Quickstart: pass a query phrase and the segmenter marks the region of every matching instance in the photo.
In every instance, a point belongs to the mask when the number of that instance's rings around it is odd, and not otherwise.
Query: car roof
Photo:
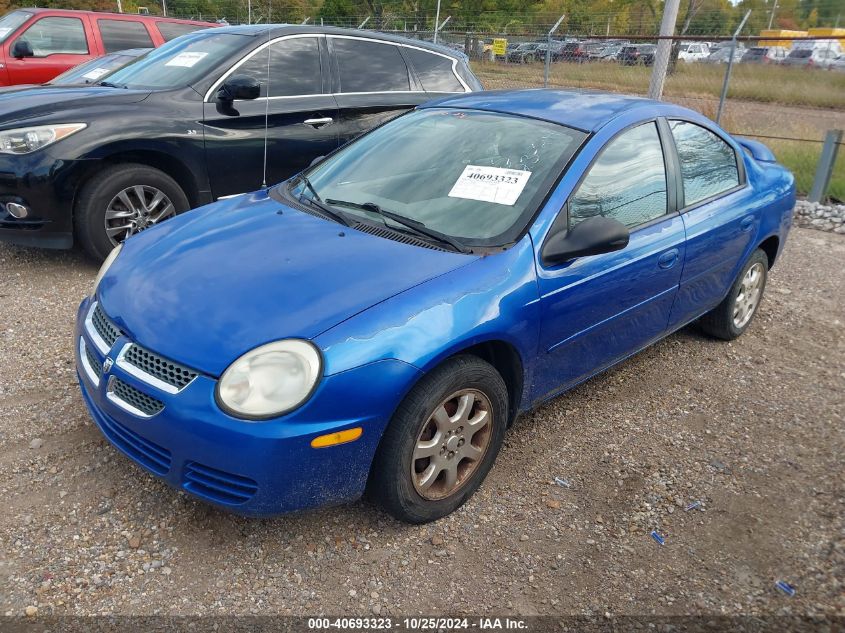
[[[118,17],[122,19],[131,18],[129,19],[150,20],[164,22],[176,22],[198,24],[203,24],[211,26],[216,23],[201,20],[177,18],[146,14],[124,13],[120,13],[105,11],[100,11],[84,10],[43,7],[19,7],[14,11],[23,11],[33,14],[37,14],[46,13],[56,15],[70,15],[87,14],[111,18]]]
[[[596,131],[620,115],[635,110],[643,110],[643,118],[676,114],[685,116],[689,111],[679,106],[640,97],[588,90],[529,89],[525,90],[482,91],[448,97],[424,104],[420,108],[437,107],[464,108],[519,115],[544,120],[589,132]]]
[[[231,33],[256,37],[275,38],[290,34],[313,34],[340,35],[370,39],[414,46],[459,59],[467,58],[465,54],[443,45],[433,43],[422,40],[371,31],[310,25],[272,24],[270,25],[248,25],[224,26],[217,29],[214,33]]]

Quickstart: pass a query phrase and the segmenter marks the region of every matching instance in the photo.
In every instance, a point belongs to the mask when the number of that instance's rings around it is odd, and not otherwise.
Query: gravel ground
[[[220,512],[170,489],[109,447],[89,420],[78,393],[72,361],[72,318],[97,269],[79,254],[36,251],[0,245],[0,448],[0,487],[5,505],[0,521],[0,612],[12,615],[89,614],[490,614],[845,614],[845,502],[843,498],[843,407],[845,396],[845,236],[795,228],[750,332],[731,344],[709,340],[690,327],[519,420],[510,432],[495,468],[477,495],[456,514],[429,526],[401,525],[365,503],[268,520],[249,520]],[[791,599],[773,588],[781,578],[798,588]],[[648,534],[655,528],[666,538],[661,547]],[[695,500],[701,508],[684,511]]]

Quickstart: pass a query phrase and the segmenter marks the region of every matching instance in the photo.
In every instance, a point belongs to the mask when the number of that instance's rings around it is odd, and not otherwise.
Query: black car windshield
[[[244,46],[246,36],[230,33],[219,33],[212,29],[208,29],[181,36],[161,46],[142,58],[115,71],[107,76],[107,84],[122,88],[141,89],[170,89],[192,85],[209,74]]]
[[[0,17],[0,42],[2,42],[29,18],[31,17],[31,13],[24,11],[14,11]]]
[[[112,53],[78,65],[59,75],[47,83],[51,85],[88,84],[98,81],[114,70],[139,57],[139,54]]]
[[[513,115],[473,110],[432,108],[414,111],[371,132],[305,172],[312,187],[308,188],[304,179],[293,180],[291,195],[313,199],[315,194],[325,203],[336,207],[348,215],[401,228],[398,224],[366,208],[375,206],[453,238],[464,245],[482,247],[503,246],[514,242],[586,136],[583,132],[557,124]]]

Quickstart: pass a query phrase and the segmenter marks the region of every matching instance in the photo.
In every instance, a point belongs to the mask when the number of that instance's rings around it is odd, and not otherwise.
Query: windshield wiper
[[[349,219],[346,215],[327,206],[314,188],[307,176],[301,174],[299,178],[311,194],[311,197],[300,196],[299,201],[301,202],[305,201],[325,215],[333,219],[344,226],[350,227],[351,223]]]
[[[463,253],[467,254],[473,251],[450,236],[430,228],[423,223],[397,214],[382,208],[378,205],[372,202],[358,203],[334,199],[326,199],[327,203],[333,205],[347,206],[375,213],[381,216],[392,220],[410,229],[417,234],[424,236],[449,245],[457,251]]]
[[[122,89],[120,88],[126,88],[126,86],[122,86],[106,81],[101,81],[97,83],[97,85],[106,87]]]

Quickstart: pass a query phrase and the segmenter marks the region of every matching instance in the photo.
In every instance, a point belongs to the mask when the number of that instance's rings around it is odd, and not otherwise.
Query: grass
[[[780,162],[794,173],[796,180],[796,189],[800,195],[807,195],[812,187],[818,161],[822,148],[822,144],[814,144],[779,141],[772,141],[768,144]],[[827,194],[829,198],[845,202],[845,148],[841,148],[836,161]]]
[[[758,65],[736,64],[733,69],[727,98],[782,105],[837,109],[845,109],[845,73],[820,70]],[[556,63],[550,68],[550,86],[589,88],[644,95],[648,88],[652,68],[637,66],[623,66],[616,63],[593,63],[589,64]],[[699,97],[720,98],[726,65],[681,62],[667,79],[664,90],[665,97]],[[544,67],[540,62],[526,65],[485,62],[472,62],[473,70],[488,89],[501,88],[542,86]]]

